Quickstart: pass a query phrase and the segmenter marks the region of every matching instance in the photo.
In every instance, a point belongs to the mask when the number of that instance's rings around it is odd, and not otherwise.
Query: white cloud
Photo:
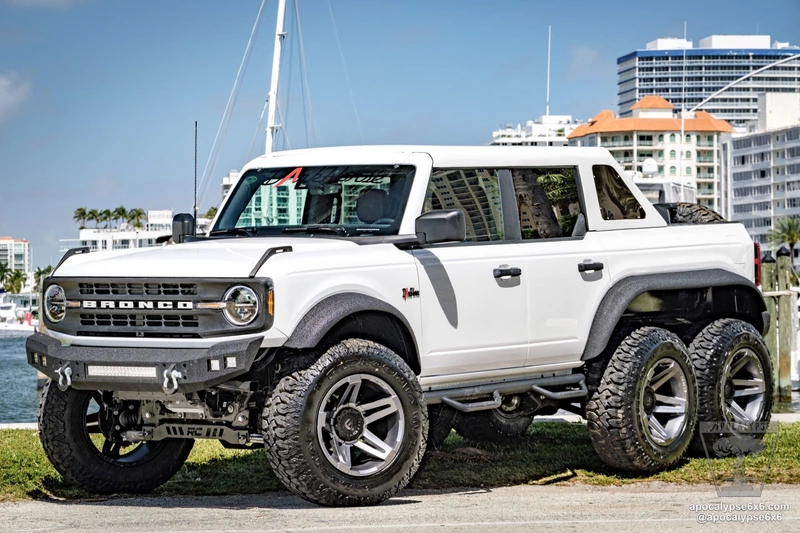
[[[53,7],[63,8],[72,6],[74,4],[79,0],[0,0],[0,3],[5,3],[11,5],[16,5],[26,7],[32,6]]]
[[[22,105],[27,99],[31,90],[31,82],[13,71],[0,72],[0,121],[2,121],[20,109]]]

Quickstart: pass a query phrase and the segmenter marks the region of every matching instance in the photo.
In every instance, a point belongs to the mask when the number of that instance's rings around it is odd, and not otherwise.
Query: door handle
[[[494,278],[513,277],[517,277],[521,276],[522,272],[520,268],[516,267],[504,267],[500,268],[494,268],[493,273]]]
[[[600,262],[586,262],[578,264],[578,271],[582,273],[590,271],[598,271],[603,270],[604,264]]]

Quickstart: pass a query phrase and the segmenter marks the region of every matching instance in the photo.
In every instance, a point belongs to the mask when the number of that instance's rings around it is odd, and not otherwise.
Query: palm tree
[[[96,209],[92,209],[90,210],[89,210],[86,217],[87,221],[90,221],[95,223],[95,229],[100,221],[100,212]]]
[[[794,271],[794,248],[800,240],[800,219],[791,218],[786,218],[778,219],[773,229],[769,231],[767,236],[770,243],[776,245],[788,244],[789,245],[792,268]]]
[[[105,222],[104,228],[108,228],[109,225],[113,219],[112,211],[108,209],[106,209],[100,212],[100,222]]]
[[[36,268],[34,275],[34,291],[38,292],[41,286],[42,280],[51,274],[53,269],[52,264],[44,268]]]
[[[218,209],[219,208],[211,206],[207,211],[205,215],[205,218],[212,219],[216,216]]]
[[[146,216],[145,212],[140,208],[134,208],[129,210],[126,217],[128,222],[135,228],[139,228],[143,227],[142,219]]]
[[[7,278],[5,286],[8,292],[15,294],[20,293],[27,278],[27,276],[24,271],[20,270],[14,270]]]
[[[73,216],[73,220],[78,223],[80,227],[79,229],[83,229],[85,227],[88,213],[86,207],[78,207],[74,212]]]
[[[120,222],[125,221],[127,217],[128,210],[125,207],[121,206],[113,210],[112,215],[113,220],[116,220]]]
[[[0,286],[4,286],[10,275],[13,270],[5,263],[0,263]]]

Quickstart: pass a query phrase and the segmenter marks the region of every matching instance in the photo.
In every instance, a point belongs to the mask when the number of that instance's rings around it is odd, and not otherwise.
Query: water
[[[35,369],[28,365],[25,350],[25,336],[0,336],[0,391],[0,423],[21,423],[36,422],[38,403],[37,380],[37,373]]]

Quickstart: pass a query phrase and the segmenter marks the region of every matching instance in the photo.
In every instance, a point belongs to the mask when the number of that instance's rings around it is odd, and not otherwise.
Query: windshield
[[[356,165],[255,169],[245,172],[231,193],[231,198],[225,205],[211,234],[232,233],[251,235],[272,235],[286,233],[328,233],[343,236],[390,235],[397,234],[416,168],[409,165]]]

